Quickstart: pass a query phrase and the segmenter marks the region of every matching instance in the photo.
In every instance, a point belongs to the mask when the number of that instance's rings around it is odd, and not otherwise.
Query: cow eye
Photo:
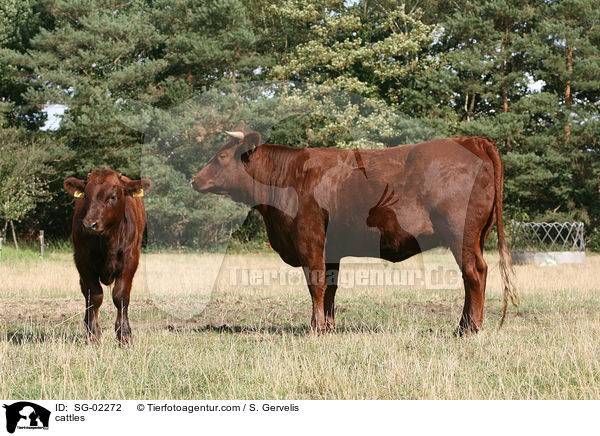
[[[227,155],[226,153],[222,153],[218,155],[219,159],[224,159],[228,156]]]

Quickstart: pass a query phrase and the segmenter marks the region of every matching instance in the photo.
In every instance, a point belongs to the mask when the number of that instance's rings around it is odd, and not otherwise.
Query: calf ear
[[[256,132],[251,132],[246,134],[241,141],[236,150],[236,154],[242,157],[242,160],[245,160],[256,148],[261,142],[261,137],[260,133]]]
[[[143,178],[144,179],[124,182],[125,186],[125,194],[136,198],[143,197],[145,193],[153,186],[151,180]]]
[[[84,195],[85,189],[85,182],[82,180],[73,177],[66,179],[63,183],[64,189],[70,194],[76,198],[83,198],[85,194]]]

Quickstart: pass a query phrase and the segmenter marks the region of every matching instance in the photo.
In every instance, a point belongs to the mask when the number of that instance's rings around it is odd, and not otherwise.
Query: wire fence
[[[561,223],[557,222],[516,222],[512,221],[512,234],[511,249],[526,252],[555,252],[559,251],[566,252],[580,252],[585,251],[584,226],[584,222],[565,222]]]

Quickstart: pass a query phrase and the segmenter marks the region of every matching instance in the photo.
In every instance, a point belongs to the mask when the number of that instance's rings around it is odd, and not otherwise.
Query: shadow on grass
[[[40,331],[41,332],[29,332],[9,331],[0,336],[0,340],[14,345],[33,344],[39,344],[59,339],[62,342],[70,342],[80,344],[85,344],[86,342],[85,338],[81,335],[76,333]]]
[[[261,326],[233,325],[225,324],[219,325],[209,324],[190,326],[187,325],[177,326],[170,324],[165,327],[168,331],[201,333],[210,332],[214,332],[222,334],[277,334],[275,335],[287,334],[300,337],[305,336],[315,335],[308,325],[300,326]],[[354,325],[349,324],[336,327],[333,331],[316,334],[320,336],[355,333],[364,334],[380,334],[385,332],[394,334],[399,332],[399,328],[389,328],[379,325]],[[452,336],[452,330],[444,328],[426,328],[419,331],[424,335]]]
[[[254,334],[258,333],[269,334],[282,334],[284,333],[299,336],[310,334],[310,329],[306,326],[254,326],[232,325],[224,324],[220,325],[207,324],[199,326],[180,326],[168,325],[166,328],[170,331],[203,333],[206,332],[214,332],[228,334]]]

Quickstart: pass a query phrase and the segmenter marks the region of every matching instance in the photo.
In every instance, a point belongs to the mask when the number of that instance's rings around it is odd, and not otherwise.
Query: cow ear
[[[238,156],[241,156],[244,161],[250,154],[255,151],[256,147],[261,144],[261,137],[260,133],[256,132],[246,133],[238,146],[237,151]]]
[[[125,194],[137,198],[144,197],[145,192],[147,192],[152,186],[151,180],[143,178],[144,179],[124,182],[125,186]]]
[[[76,198],[83,198],[85,195],[85,181],[72,177],[67,179],[63,183],[64,188],[68,193]]]
[[[259,132],[252,132],[247,134],[246,134],[243,140],[243,143],[249,148],[253,148],[257,147],[260,143],[261,139],[261,136]]]

